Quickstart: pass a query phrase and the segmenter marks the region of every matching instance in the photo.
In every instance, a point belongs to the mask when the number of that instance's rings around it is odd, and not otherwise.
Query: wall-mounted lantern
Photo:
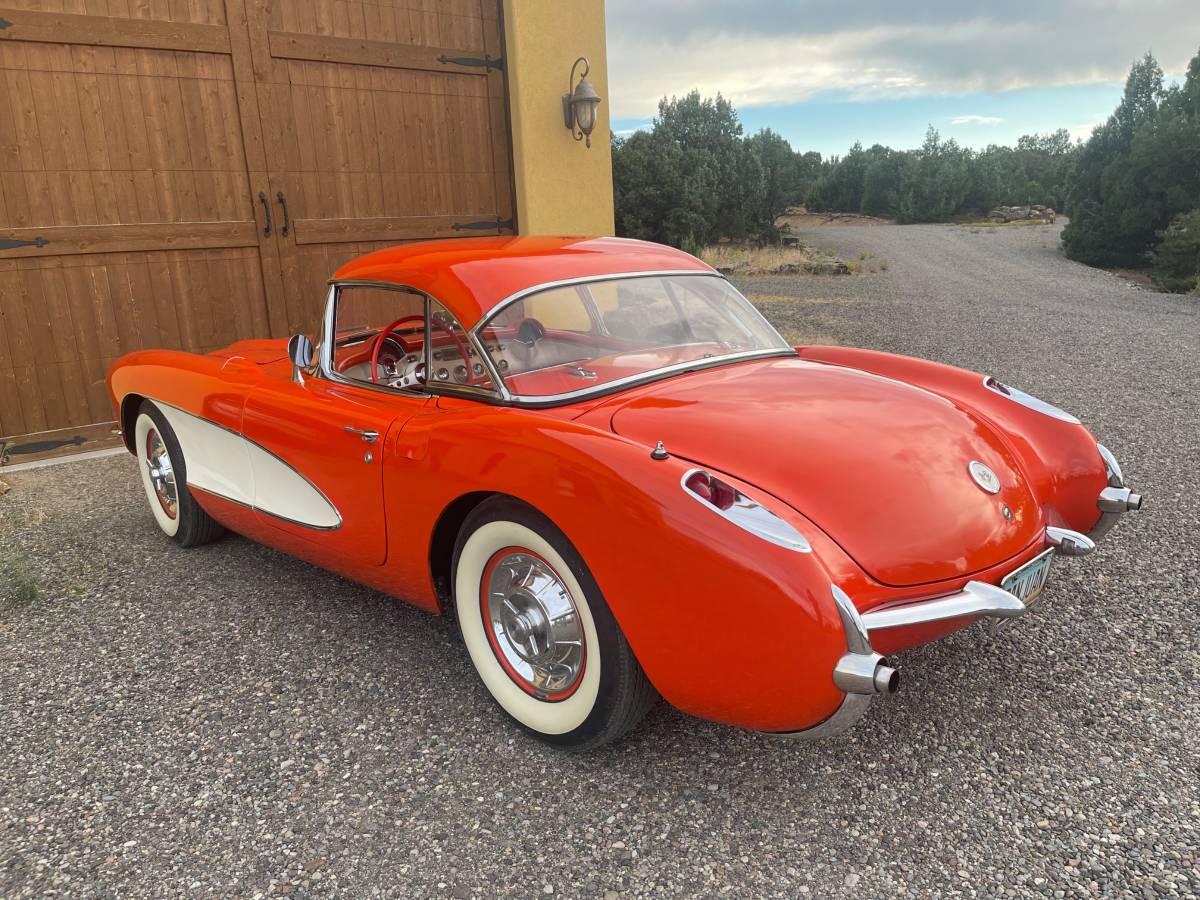
[[[568,93],[562,96],[564,120],[566,127],[571,130],[576,141],[585,140],[589,149],[591,145],[590,137],[597,121],[597,108],[602,99],[597,93],[587,77],[590,71],[590,64],[586,58],[580,57],[573,65],[568,83]],[[576,70],[583,63],[583,72],[577,84],[575,82]]]

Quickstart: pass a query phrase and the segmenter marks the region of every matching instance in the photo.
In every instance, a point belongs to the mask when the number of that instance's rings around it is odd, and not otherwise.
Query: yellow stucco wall
[[[508,78],[518,230],[522,234],[576,235],[613,233],[614,227],[604,0],[504,0],[505,54]],[[602,99],[590,149],[575,141],[562,120],[561,103],[573,62],[582,55],[588,58],[591,68],[589,78]]]

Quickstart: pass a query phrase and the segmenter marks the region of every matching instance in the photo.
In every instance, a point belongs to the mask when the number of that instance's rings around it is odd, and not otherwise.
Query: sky
[[[660,97],[685,94],[694,88],[709,96],[719,92],[733,102],[748,133],[770,126],[800,150],[816,150],[827,156],[844,153],[855,141],[904,149],[920,145],[929,124],[965,145],[1012,144],[1022,134],[1066,128],[1075,136],[1086,138],[1094,126],[1104,121],[1118,102],[1130,63],[1150,50],[1171,78],[1181,79],[1190,58],[1200,51],[1200,0],[770,0],[607,0],[610,113],[615,133],[628,133],[651,122]]]

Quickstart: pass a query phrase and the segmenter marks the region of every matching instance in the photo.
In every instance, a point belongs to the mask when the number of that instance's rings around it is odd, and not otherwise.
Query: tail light
[[[736,526],[766,541],[797,552],[811,552],[811,546],[802,533],[771,511],[726,482],[704,470],[694,469],[686,473],[681,480],[681,485],[686,493]]]

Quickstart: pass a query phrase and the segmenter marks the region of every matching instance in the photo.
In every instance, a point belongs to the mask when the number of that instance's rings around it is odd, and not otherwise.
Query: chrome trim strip
[[[1026,610],[1025,604],[1014,595],[995,585],[978,581],[969,581],[959,592],[931,600],[918,600],[901,605],[875,610],[862,614],[862,620],[869,632],[970,616],[975,617],[1011,618],[1022,615]]]
[[[1103,444],[1097,443],[1097,448],[1106,466],[1108,482],[1109,487],[1124,487],[1125,484],[1121,468],[1113,453]]]
[[[705,507],[740,528],[765,541],[795,552],[808,553],[812,551],[811,545],[803,534],[767,507],[735,488],[739,501],[730,509],[722,509],[712,504],[688,487],[687,482],[694,474],[701,473],[713,478],[719,477],[701,468],[691,468],[684,473],[680,480],[682,490]]]
[[[189,485],[189,490],[195,490],[226,501],[248,510],[261,513],[266,516],[294,525],[316,531],[332,531],[341,528],[339,513],[339,524],[332,526],[318,526],[296,520],[252,505],[225,495],[212,489]]]
[[[985,375],[982,384],[985,389],[1025,407],[1032,410],[1056,419],[1073,424],[1082,424],[1078,418],[1050,403],[1002,382],[990,375]],[[1000,390],[996,385],[1002,386],[1005,390]]]
[[[792,349],[779,348],[772,350],[757,350],[681,363],[637,375],[630,376],[578,391],[552,395],[536,396],[515,394],[511,395],[512,402],[523,407],[535,408],[572,403],[619,391],[628,388],[661,380],[673,375],[691,371],[697,371],[733,363],[766,358],[795,358],[799,355]]]

